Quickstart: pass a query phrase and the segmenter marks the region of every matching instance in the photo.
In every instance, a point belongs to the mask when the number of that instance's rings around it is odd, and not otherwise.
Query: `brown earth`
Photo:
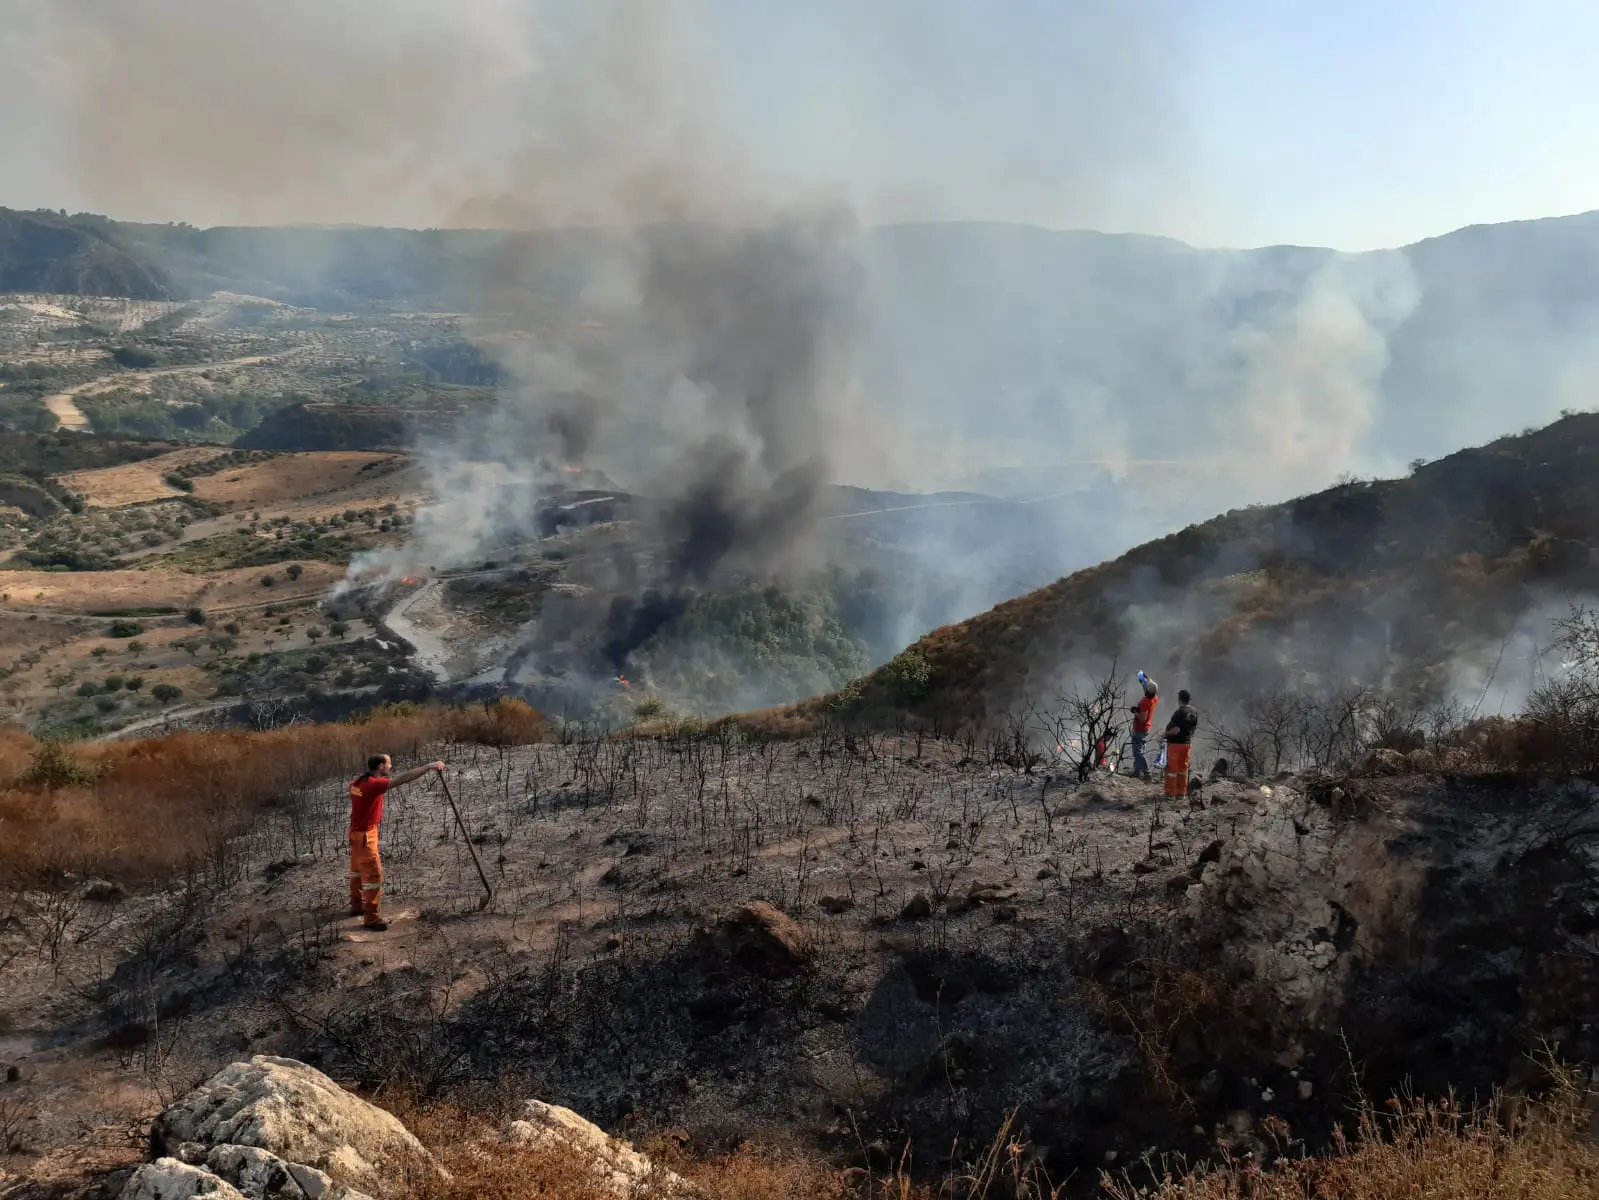
[[[360,471],[372,463],[400,460],[403,456],[382,453],[330,451],[284,454],[263,462],[196,478],[194,494],[202,499],[231,504],[269,504],[340,491],[366,482]]]
[[[58,480],[71,490],[83,495],[91,507],[112,508],[181,496],[181,492],[165,482],[163,476],[178,467],[217,456],[222,451],[213,445],[178,450],[139,462],[63,475]]]
[[[307,561],[300,579],[293,582],[283,575],[283,563],[269,568],[242,568],[200,575],[157,568],[76,573],[23,570],[0,572],[0,601],[15,608],[87,613],[144,608],[185,608],[198,605],[210,611],[272,603],[280,604],[323,594],[344,575],[343,567],[325,562]],[[280,578],[273,589],[262,588],[259,580],[268,573]]]

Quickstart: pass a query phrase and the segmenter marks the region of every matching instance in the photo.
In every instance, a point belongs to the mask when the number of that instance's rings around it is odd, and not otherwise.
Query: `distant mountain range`
[[[939,461],[938,473],[895,481],[900,487],[954,487],[1022,496],[1113,480],[1141,490],[1150,522],[1121,529],[1126,544],[1235,504],[1279,499],[1332,482],[1339,471],[1398,473],[1413,459],[1429,458],[1591,405],[1599,379],[1599,212],[1577,216],[1464,229],[1395,251],[1355,255],[1314,248],[1201,250],[1164,238],[962,223],[886,227],[864,232],[859,248],[867,282],[858,330],[860,372],[879,425],[905,441],[911,463]],[[394,305],[454,311],[517,306],[566,318],[580,316],[590,291],[626,254],[621,234],[591,230],[524,232],[342,228],[215,228],[129,224],[92,216],[0,210],[0,289],[184,298],[222,289],[324,308]],[[1180,462],[1179,467],[1115,467],[1129,461]],[[1049,464],[1110,463],[1054,471]]]

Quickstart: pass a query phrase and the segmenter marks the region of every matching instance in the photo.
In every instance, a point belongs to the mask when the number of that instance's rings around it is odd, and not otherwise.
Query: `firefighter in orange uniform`
[[[378,831],[383,812],[384,796],[389,789],[411,782],[430,772],[444,772],[445,763],[437,761],[393,777],[390,776],[391,762],[390,756],[381,754],[368,758],[368,770],[350,783],[351,815],[349,828],[350,856],[349,888],[350,892],[350,916],[361,916],[365,928],[381,931],[388,928],[380,913],[383,872],[379,850]]]
[[[1166,761],[1164,777],[1164,795],[1168,798],[1184,798],[1188,795],[1189,769],[1192,738],[1199,722],[1198,714],[1192,706],[1190,693],[1185,689],[1178,692],[1179,707],[1175,710],[1165,731],[1166,745]]]

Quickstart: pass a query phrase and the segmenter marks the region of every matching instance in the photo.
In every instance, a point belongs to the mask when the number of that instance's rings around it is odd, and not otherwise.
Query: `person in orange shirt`
[[[389,928],[380,913],[383,874],[378,841],[378,830],[383,811],[384,796],[389,789],[411,782],[430,772],[442,773],[446,767],[442,761],[437,761],[393,777],[389,776],[392,765],[389,755],[379,754],[368,758],[368,770],[350,783],[351,815],[349,828],[350,858],[349,887],[351,916],[360,916],[366,928],[380,931]]]
[[[1132,714],[1131,731],[1131,746],[1133,757],[1133,777],[1148,781],[1151,777],[1150,768],[1145,756],[1145,748],[1148,736],[1152,729],[1153,715],[1158,702],[1158,687],[1154,680],[1147,677],[1143,671],[1138,671],[1138,678],[1143,693],[1136,705],[1129,710]]]

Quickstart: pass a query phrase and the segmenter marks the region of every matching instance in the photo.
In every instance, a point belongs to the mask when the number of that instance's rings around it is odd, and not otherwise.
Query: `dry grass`
[[[1368,1108],[1360,1115],[1353,1136],[1339,1135],[1330,1153],[1317,1157],[1286,1157],[1269,1169],[1250,1163],[1229,1163],[1217,1169],[1175,1173],[1153,1187],[1138,1187],[1124,1180],[1105,1180],[1105,1190],[1116,1200],[1395,1200],[1404,1196],[1438,1200],[1590,1200],[1599,1195],[1599,1148],[1582,1135],[1587,1116],[1583,1092],[1567,1075],[1548,1108],[1524,1109],[1506,1118],[1497,1111],[1506,1105],[1467,1111],[1454,1102],[1390,1101],[1387,1113]]]
[[[259,586],[263,574],[281,574],[281,568],[242,568],[198,574],[157,568],[78,572],[54,572],[38,570],[12,570],[0,572],[0,595],[15,609],[44,609],[84,613],[120,610],[169,608],[178,611],[197,605],[211,611],[271,602],[280,604],[325,594],[332,584],[343,577],[344,567],[325,562],[305,561],[299,580],[280,579],[272,591]]]
[[[362,468],[377,462],[386,462],[403,456],[387,453],[353,452],[310,452],[280,455],[266,461],[195,478],[195,495],[203,499],[224,503],[267,504],[343,490],[368,479],[372,473],[361,474]]]
[[[1170,1172],[1156,1185],[1103,1176],[1100,1190],[1115,1200],[1396,1200],[1402,1196],[1437,1200],[1590,1200],[1599,1195],[1599,1151],[1582,1133],[1585,1097],[1568,1076],[1551,1104],[1500,1116],[1507,1105],[1468,1111],[1456,1104],[1391,1101],[1387,1112],[1367,1108],[1351,1136],[1340,1135],[1326,1154],[1313,1157],[1286,1155],[1271,1167],[1236,1161]],[[658,1162],[688,1179],[706,1200],[949,1200],[1057,1200],[1064,1192],[1031,1163],[1029,1149],[1004,1129],[973,1169],[937,1180],[917,1180],[904,1164],[881,1174],[833,1166],[818,1159],[746,1148],[731,1154],[695,1160],[665,1143],[645,1147]],[[411,1200],[595,1200],[611,1195],[598,1185],[582,1158],[555,1149],[523,1150],[492,1143],[495,1121],[443,1106],[399,1110],[402,1117],[453,1174],[449,1182],[419,1176],[406,1195]],[[1287,1127],[1267,1130],[1289,1147]],[[669,1195],[646,1187],[637,1200]]]
[[[13,729],[0,736],[0,873],[27,880],[47,881],[67,875],[95,875],[138,883],[158,880],[199,861],[225,853],[227,844],[261,809],[319,781],[359,773],[368,755],[382,750],[402,765],[439,743],[522,744],[543,738],[543,717],[523,702],[504,698],[487,708],[445,709],[395,708],[358,723],[304,724],[267,732],[187,732],[137,741],[62,746],[39,742]]]
[[[221,452],[215,447],[198,447],[179,450],[138,462],[72,473],[58,477],[64,486],[82,495],[91,507],[112,508],[182,495],[165,480],[164,476],[178,467],[216,456]]]

